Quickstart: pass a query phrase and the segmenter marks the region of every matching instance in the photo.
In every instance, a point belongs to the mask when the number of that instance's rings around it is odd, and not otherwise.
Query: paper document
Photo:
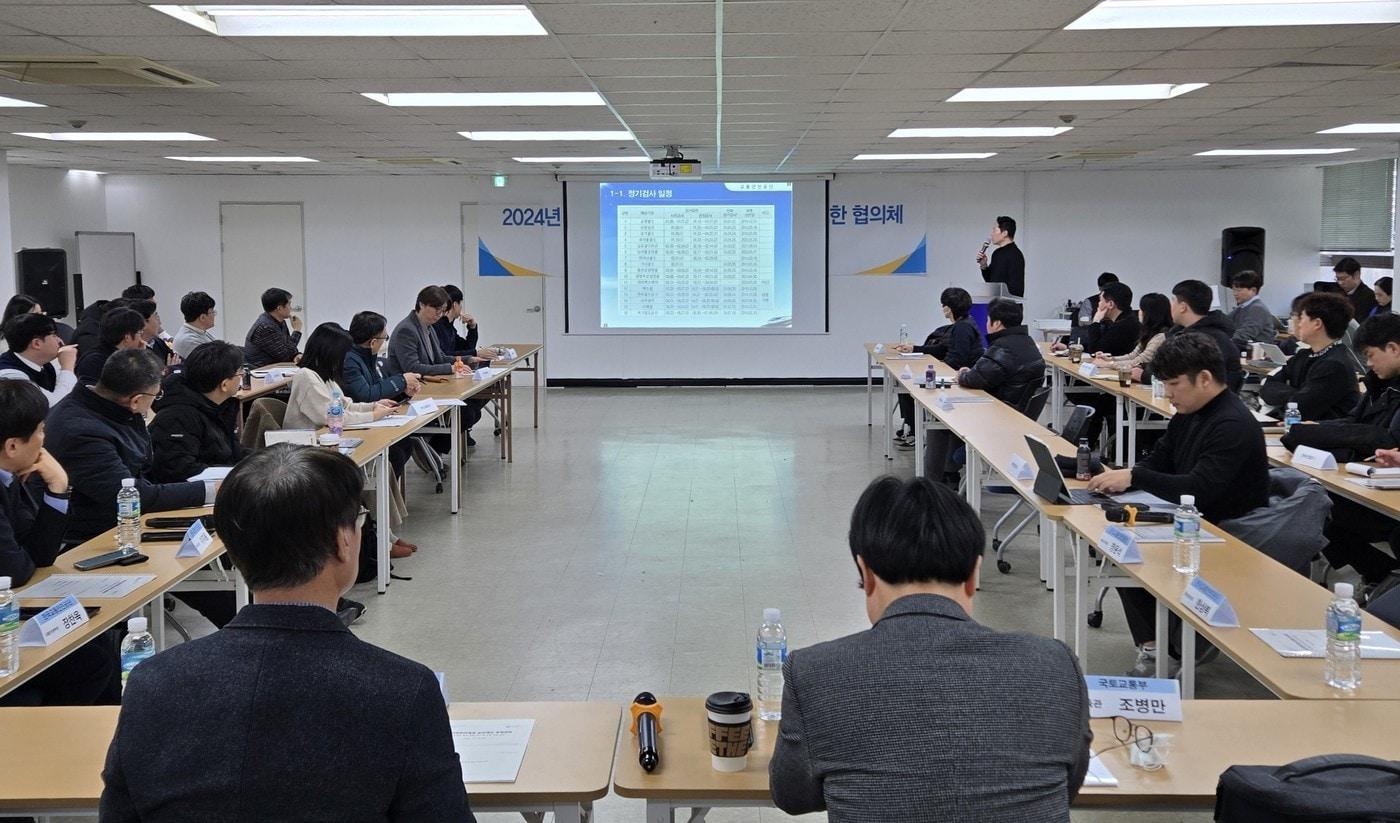
[[[533,729],[534,719],[494,719],[490,720],[452,719],[450,723],[455,749],[460,758],[463,778],[466,783],[512,782],[516,780]]]
[[[991,403],[996,401],[993,398],[981,396],[965,395],[946,395],[947,401],[953,404],[972,404]]]
[[[482,368],[476,370],[473,374],[473,379],[478,381],[490,379],[507,371],[505,368]]]
[[[229,466],[212,466],[195,475],[186,479],[189,481],[220,481],[225,479],[233,467]]]
[[[1256,629],[1250,631],[1282,656],[1293,658],[1324,658],[1326,645],[1325,630]],[[1400,659],[1400,641],[1380,631],[1362,631],[1361,636],[1361,658],[1366,659]]]
[[[1112,499],[1117,503],[1144,506],[1159,509],[1175,509],[1177,504],[1168,501],[1144,491],[1132,491],[1113,495]]]
[[[1083,784],[1086,787],[1114,787],[1118,786],[1118,781],[1103,762],[1100,757],[1091,751],[1091,757]]]
[[[1388,490],[1400,489],[1400,477],[1381,476],[1375,477],[1355,477],[1350,476],[1343,478],[1348,482],[1360,486],[1373,489]]]
[[[1150,526],[1136,526],[1131,530],[1138,543],[1169,543],[1175,540],[1173,525],[1152,525]],[[1203,529],[1199,531],[1199,540],[1201,544],[1214,543],[1224,543],[1225,539]]]
[[[82,600],[93,598],[119,598],[124,597],[154,579],[156,575],[127,575],[55,574],[19,592],[20,598],[62,598],[70,595]]]
[[[1347,462],[1343,468],[1350,474],[1366,477],[1400,477],[1400,468],[1383,467],[1359,462]]]
[[[414,420],[414,417],[409,415],[392,414],[378,420],[344,427],[347,430],[356,430],[374,428],[393,428],[400,427]]]

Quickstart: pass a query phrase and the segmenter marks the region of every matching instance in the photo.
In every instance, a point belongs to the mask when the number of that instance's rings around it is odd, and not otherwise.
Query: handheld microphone
[[[631,731],[637,738],[639,764],[648,773],[652,772],[660,762],[657,744],[657,735],[662,729],[661,722],[662,706],[651,692],[642,692],[637,695],[631,706],[632,722]]]
[[[991,244],[990,240],[984,240],[982,244],[980,249],[979,254],[985,254]]]

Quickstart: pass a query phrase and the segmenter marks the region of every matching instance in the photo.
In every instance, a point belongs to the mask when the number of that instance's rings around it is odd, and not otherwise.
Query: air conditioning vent
[[[434,157],[362,157],[359,159],[390,166],[407,167],[461,166],[466,166],[466,162],[456,158]]]
[[[53,85],[143,88],[179,88],[212,87],[214,83],[140,57],[130,56],[59,57],[53,56],[14,56],[0,55],[0,76],[22,82]]]
[[[1085,161],[1094,160],[1102,161],[1127,159],[1135,156],[1138,152],[1130,150],[1094,149],[1085,149],[1052,155],[1045,158],[1047,160],[1081,160]]]

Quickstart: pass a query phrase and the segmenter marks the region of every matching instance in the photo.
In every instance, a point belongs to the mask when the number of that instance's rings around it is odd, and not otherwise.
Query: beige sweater
[[[1156,352],[1165,340],[1165,332],[1159,332],[1149,339],[1145,347],[1141,343],[1129,354],[1112,358],[1115,366],[1127,366],[1131,368],[1144,367],[1152,360]]]
[[[283,424],[283,428],[322,428],[325,424],[326,412],[332,398],[332,391],[340,387],[333,381],[325,381],[313,371],[303,368],[294,375],[290,385],[290,395],[287,412]],[[346,426],[359,425],[373,421],[374,402],[349,402],[342,389],[342,396],[345,400],[345,417],[344,422]]]

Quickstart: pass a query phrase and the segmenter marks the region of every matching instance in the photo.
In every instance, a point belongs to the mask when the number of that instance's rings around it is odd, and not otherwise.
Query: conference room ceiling
[[[143,57],[218,84],[206,88],[135,89],[41,85],[0,79],[0,94],[45,104],[48,108],[0,108],[0,143],[13,163],[127,173],[406,174],[646,173],[643,165],[524,165],[515,156],[638,156],[677,143],[710,174],[1272,167],[1395,157],[1399,135],[1317,135],[1320,130],[1360,122],[1400,122],[1400,24],[1374,25],[1064,31],[1097,0],[746,0],[658,2],[654,0],[531,0],[526,3],[550,34],[538,37],[356,37],[350,38],[218,37],[146,7],[157,0],[0,0],[0,55],[131,55]],[[948,98],[965,87],[1208,82],[1207,87],[1170,100],[1061,103],[947,103]],[[361,92],[595,91],[607,98],[609,108],[393,108],[361,96]],[[616,129],[626,127],[638,140],[613,143],[476,143],[456,134],[463,130]],[[86,120],[85,131],[182,131],[217,138],[217,143],[55,143],[11,134],[70,130],[69,121]],[[1050,138],[887,139],[892,130],[905,127],[1060,126],[1060,115],[1074,115],[1073,130]],[[258,167],[178,162],[166,155],[304,155],[320,162]],[[1212,148],[1355,148],[1329,157],[1208,158],[1192,155]],[[961,161],[854,161],[858,153],[997,152],[993,159]],[[425,167],[388,164],[372,158],[441,158]],[[429,0],[375,0],[382,4],[425,3]],[[724,88],[717,98],[717,63]]]

